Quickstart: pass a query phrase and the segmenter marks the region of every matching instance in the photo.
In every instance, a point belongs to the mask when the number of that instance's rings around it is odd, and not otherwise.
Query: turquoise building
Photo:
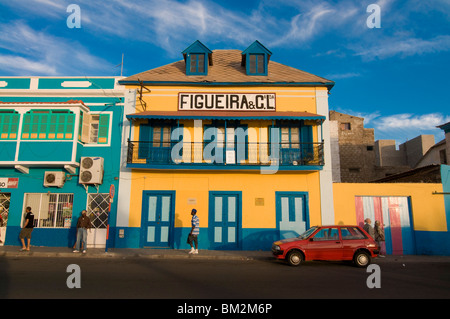
[[[117,195],[119,184],[122,134],[124,118],[124,105],[127,93],[124,87],[118,84],[120,77],[0,77],[0,213],[5,221],[0,229],[0,238],[3,245],[20,245],[19,236],[24,217],[25,208],[30,205],[35,216],[35,228],[32,235],[31,246],[73,247],[76,237],[76,224],[82,210],[86,209],[94,227],[88,234],[88,247],[112,247],[115,236],[108,236],[109,232],[114,232],[117,213]],[[133,103],[135,98],[132,93]]]

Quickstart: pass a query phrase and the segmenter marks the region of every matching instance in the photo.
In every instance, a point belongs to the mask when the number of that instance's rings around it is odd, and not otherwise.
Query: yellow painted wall
[[[129,223],[129,227],[141,227],[142,194],[144,190],[176,190],[175,227],[190,227],[191,216],[190,212],[192,208],[196,207],[200,221],[200,227],[208,227],[208,203],[210,191],[242,191],[242,228],[275,228],[276,211],[275,202],[275,191],[297,191],[308,192],[310,225],[320,224],[321,216],[319,172],[281,172],[271,175],[262,175],[259,170],[255,171],[215,170],[206,171],[152,170],[144,170],[133,169],[132,173]],[[178,111],[178,93],[192,92],[205,93],[276,93],[276,111],[285,111],[317,113],[316,102],[316,91],[328,89],[320,87],[242,87],[166,86],[146,86],[151,92],[144,90],[142,95],[147,111]],[[242,124],[247,124],[249,128],[255,128],[256,136],[249,137],[249,142],[264,142],[268,139],[264,132],[259,132],[271,125],[273,121],[242,121]],[[191,135],[191,141],[202,141],[203,130],[194,130],[194,120],[179,121]],[[135,141],[139,140],[139,124],[146,120],[138,120],[133,123],[134,128],[133,132]],[[136,112],[145,111],[137,93]],[[255,198],[264,198],[264,206],[255,206]],[[314,141],[318,141],[317,129],[313,129]],[[138,89],[138,86],[127,86],[128,89]],[[196,199],[197,205],[188,204]],[[202,121],[203,126],[211,121]],[[306,123],[311,126],[316,123]]]
[[[145,86],[152,91],[148,93],[144,88],[142,96],[143,100],[146,104],[147,110],[160,111],[177,111],[178,107],[178,93],[196,92],[199,93],[226,93],[230,92],[241,93],[276,93],[276,111],[292,111],[316,113],[316,91],[322,90],[326,91],[328,88],[316,87],[269,87],[265,86],[259,87],[222,87],[186,86],[169,86],[165,87],[159,86]],[[139,112],[143,111],[143,105],[139,102],[139,92],[135,111]],[[139,86],[127,86],[127,89],[139,89]]]
[[[263,175],[258,172],[223,172],[208,171],[204,172],[186,171],[175,172],[171,171],[137,170],[133,170],[131,190],[129,227],[141,227],[142,194],[144,190],[176,190],[175,217],[175,227],[190,227],[191,216],[190,212],[192,208],[196,208],[200,221],[200,227],[208,227],[208,209],[209,191],[242,191],[242,228],[275,228],[275,191],[303,191],[309,193],[309,213],[311,225],[320,224],[320,205],[319,172],[301,172],[289,173],[281,172],[271,175]],[[264,206],[255,206],[255,198],[264,198]],[[190,204],[195,198],[196,204]]]
[[[447,227],[443,195],[433,195],[432,192],[443,192],[442,184],[418,183],[382,183],[378,184],[372,183],[334,183],[333,185],[335,216],[335,222],[338,224],[356,224],[355,196],[406,196],[411,198],[412,211],[414,230],[421,231],[447,231]]]

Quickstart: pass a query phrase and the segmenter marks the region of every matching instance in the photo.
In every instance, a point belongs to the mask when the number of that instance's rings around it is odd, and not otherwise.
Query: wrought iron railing
[[[242,166],[256,165],[259,166],[271,165],[288,166],[324,166],[324,160],[323,143],[256,143],[236,144],[232,147],[223,145],[222,146],[209,142],[165,142],[156,144],[148,141],[128,141],[127,164],[165,165],[188,165],[197,164],[217,166],[231,165]]]

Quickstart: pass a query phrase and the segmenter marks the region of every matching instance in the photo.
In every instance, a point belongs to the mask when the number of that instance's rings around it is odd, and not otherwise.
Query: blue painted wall
[[[19,179],[18,188],[4,188],[0,190],[4,193],[11,193],[8,222],[6,232],[5,245],[20,245],[19,235],[24,208],[25,193],[69,193],[74,195],[72,220],[70,228],[37,228],[33,229],[31,246],[73,247],[76,236],[76,222],[82,210],[86,208],[88,195],[84,186],[79,183],[78,168],[73,176],[61,166],[52,166],[50,162],[59,161],[70,161],[72,153],[72,142],[56,141],[47,141],[43,142],[35,141],[27,142],[23,141],[19,155],[19,161],[41,161],[46,167],[29,167],[29,174],[21,173],[13,167],[0,167],[0,178],[10,177]],[[119,189],[119,181],[123,111],[123,106],[113,103],[123,103],[124,99],[123,94],[116,97],[106,96],[85,96],[75,94],[68,96],[51,97],[26,95],[16,96],[1,96],[6,89],[30,89],[30,78],[0,78],[9,84],[0,91],[0,101],[7,102],[64,102],[70,100],[81,100],[90,108],[91,112],[112,112],[110,145],[84,145],[78,141],[76,149],[76,161],[85,156],[95,156],[104,158],[104,173],[103,182],[98,189],[98,193],[109,193],[111,184],[115,186],[115,199],[111,205],[111,210],[109,218],[110,232],[108,247],[114,247],[114,237],[117,214],[117,196]],[[66,182],[62,188],[43,186],[45,171],[63,171],[66,175]],[[85,82],[85,78],[41,79],[39,81],[39,88],[64,90],[64,94],[69,94],[70,89],[61,86],[62,81],[76,80]],[[16,148],[16,142],[0,141],[0,155],[3,161],[13,161]],[[88,89],[114,89],[115,78],[88,78],[95,84]],[[89,193],[97,193],[97,188],[89,186]],[[93,105],[89,103],[94,103],[100,105]]]
[[[279,231],[276,229],[271,229],[243,228],[241,233],[242,235],[239,240],[240,250],[253,250],[270,251],[273,242],[279,240]],[[115,248],[141,248],[140,244],[141,228],[137,227],[118,227],[114,229],[116,235],[115,244]],[[174,240],[172,249],[189,249],[190,247],[186,241],[191,229],[190,227],[174,227]],[[199,237],[199,249],[208,250],[212,249],[210,245],[211,240],[208,233],[209,229],[201,226]],[[122,229],[124,230],[124,238],[118,238],[117,232]]]
[[[450,254],[450,184],[450,166],[446,165],[441,165],[441,178],[443,186],[443,194],[437,194],[434,196],[443,196],[444,203],[445,207],[447,228],[446,232],[415,231],[416,246],[417,250],[417,254],[422,255],[444,255],[449,256]]]

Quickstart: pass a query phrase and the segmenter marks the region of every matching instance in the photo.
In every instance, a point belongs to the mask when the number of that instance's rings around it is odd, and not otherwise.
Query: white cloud
[[[380,118],[376,124],[376,128],[382,130],[402,129],[411,130],[432,130],[436,129],[436,126],[443,124],[450,121],[450,116],[445,116],[439,113],[431,113],[427,114],[420,115],[406,114],[397,114]]]
[[[441,35],[430,39],[408,38],[398,38],[396,37],[385,39],[372,46],[367,49],[359,49],[356,54],[365,58],[368,59],[378,58],[383,59],[395,56],[407,57],[408,56],[419,55],[444,51],[450,51],[450,36],[446,35]]]
[[[70,40],[50,35],[42,31],[38,31],[33,29],[23,22],[15,22],[13,23],[0,25],[0,49],[4,49],[9,54],[0,54],[0,66],[2,70],[11,72],[17,75],[58,75],[69,74],[73,75],[80,74],[80,70],[103,71],[113,71],[113,66],[109,63],[91,54],[88,50],[78,43]]]
[[[377,111],[370,113],[363,112],[351,110],[352,109],[338,107],[336,111],[342,113],[347,114],[352,116],[364,118],[364,125],[366,126],[373,122],[373,120],[381,116],[379,111]]]
[[[375,129],[375,134],[378,139],[395,139],[401,142],[414,138],[420,135],[434,135],[436,142],[444,138],[444,133],[437,126],[450,121],[450,116],[439,113],[431,113],[420,115],[408,114],[396,114],[388,116],[379,117],[373,120],[372,124]]]
[[[302,47],[324,32],[328,32],[351,22],[358,12],[358,8],[349,0],[335,4],[324,1],[285,1],[281,3],[261,0],[256,8],[241,11],[219,5],[213,1],[197,0],[178,1],[174,0],[140,0],[132,1],[118,0],[102,1],[78,0],[76,3],[81,7],[81,25],[84,30],[93,34],[118,36],[124,39],[131,37],[133,41],[150,42],[163,48],[170,53],[189,42],[199,39],[206,42],[229,42],[237,44],[244,48],[256,39],[271,47],[285,46]],[[26,12],[51,19],[65,20],[68,15],[65,8],[73,1],[65,0],[55,2],[48,0],[34,0],[34,5],[27,1],[19,0],[12,3],[4,3],[19,12]]]
[[[344,108],[337,108],[336,111],[342,113],[358,117],[364,118],[364,128],[374,128],[375,140],[382,139],[394,139],[401,143],[421,135],[434,135],[436,142],[444,138],[444,134],[442,130],[436,127],[450,121],[450,116],[439,113],[430,113],[419,115],[405,113],[389,115],[382,115],[380,111],[376,111],[371,113],[360,112]]]
[[[379,0],[382,17],[382,28],[378,30],[368,29],[366,25],[367,14],[366,7],[371,2],[363,3],[347,0],[337,2],[329,0],[282,0],[276,1],[260,0],[257,5],[246,10],[229,7],[207,0],[138,0],[132,1],[122,0],[98,1],[76,0],[81,9],[82,31],[105,41],[113,40],[136,43],[150,43],[163,49],[171,58],[180,57],[180,51],[197,38],[211,48],[219,48],[226,43],[233,48],[244,49],[256,39],[272,49],[288,49],[309,50],[317,43],[311,55],[341,58],[356,56],[366,61],[396,57],[406,57],[450,50],[450,36],[433,28],[433,37],[427,37],[422,32],[419,37],[409,23],[419,12],[414,6],[388,0]],[[59,56],[64,56],[66,61],[72,59],[71,51],[79,53],[71,64],[81,64],[83,54],[94,69],[105,70],[104,61],[93,56],[87,48],[78,43],[70,44],[68,40],[48,35],[57,23],[63,27],[69,14],[65,10],[72,0],[18,0],[3,3],[18,14],[42,20],[46,25],[41,31],[23,28],[19,30],[21,34],[10,25],[27,26],[24,22],[14,22],[2,25],[10,34],[2,30],[0,37],[0,47],[11,52],[25,59],[31,70],[47,65],[50,73],[52,64],[55,72],[80,70],[78,66],[70,69]],[[345,70],[337,73],[329,78],[342,79],[360,76],[358,72]],[[432,12],[444,10],[432,2],[429,9],[420,13],[432,18]],[[39,47],[36,37],[50,44],[51,48]],[[27,41],[20,42],[17,36],[26,37]],[[335,37],[328,46],[329,36]]]
[[[38,61],[34,61],[30,59],[16,56],[2,55],[0,53],[0,70],[1,70],[17,74],[36,74],[53,75],[57,75],[58,73],[54,66],[43,63]]]
[[[344,73],[338,73],[325,75],[324,77],[333,81],[340,79],[345,79],[359,77],[362,75],[358,72],[346,72]]]

